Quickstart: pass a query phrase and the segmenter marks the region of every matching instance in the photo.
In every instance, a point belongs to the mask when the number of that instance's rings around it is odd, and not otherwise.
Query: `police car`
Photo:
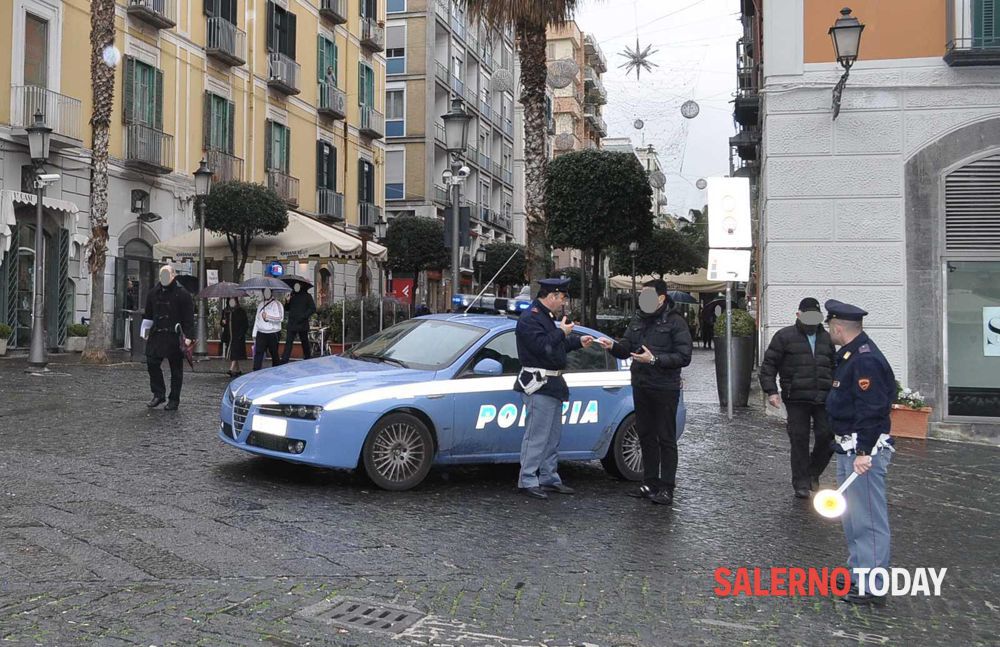
[[[230,382],[221,402],[219,439],[230,445],[253,454],[316,466],[363,470],[377,486],[389,490],[407,490],[421,483],[433,465],[518,462],[526,415],[520,394],[512,390],[518,368],[514,318],[493,315],[439,314],[407,320],[373,335],[342,356],[316,358],[253,373]],[[636,432],[628,366],[595,345],[570,353],[565,377],[570,389],[570,400],[563,405],[563,431],[559,453],[562,460],[600,460],[609,473],[623,479],[638,480],[642,477],[641,453]],[[573,334],[600,335],[596,331],[577,327]],[[684,427],[683,404],[677,422]]]

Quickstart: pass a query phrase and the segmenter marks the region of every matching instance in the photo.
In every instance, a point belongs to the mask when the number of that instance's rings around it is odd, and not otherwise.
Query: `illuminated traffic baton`
[[[816,511],[821,515],[828,518],[835,518],[841,516],[846,509],[847,505],[843,493],[859,475],[853,471],[840,486],[837,490],[826,489],[817,492],[813,499],[813,504]]]

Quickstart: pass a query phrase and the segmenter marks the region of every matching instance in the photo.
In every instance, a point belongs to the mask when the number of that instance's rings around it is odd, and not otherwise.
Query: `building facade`
[[[744,2],[744,14],[762,26],[759,39],[740,64],[760,66],[762,137],[760,191],[760,229],[763,344],[779,328],[793,321],[797,302],[805,296],[846,301],[868,309],[866,327],[888,357],[900,383],[923,393],[933,407],[932,434],[958,436],[1000,434],[1000,340],[993,328],[1000,327],[1000,201],[1000,1],[984,0],[915,3],[904,0],[856,1],[850,8],[864,26],[859,55],[843,93],[840,116],[833,120],[830,95],[841,74],[828,33],[842,5],[831,0],[791,0],[774,12],[757,0]],[[751,112],[736,119],[749,128],[754,125]],[[742,84],[736,105],[752,96]]]
[[[155,277],[154,244],[195,228],[193,172],[204,157],[214,170],[215,181],[240,180],[270,185],[294,210],[324,219],[350,230],[380,221],[384,202],[385,8],[380,0],[321,0],[318,4],[296,0],[130,0],[117,3],[115,45],[122,56],[115,69],[115,92],[110,141],[108,228],[110,236],[104,308],[113,319],[115,341],[122,344],[127,312],[141,307]],[[91,92],[88,49],[90,22],[88,1],[14,0],[12,20],[0,23],[0,34],[14,46],[9,65],[0,64],[0,85],[10,97],[0,97],[0,137],[12,144],[3,154],[3,190],[20,188],[20,169],[26,162],[23,131],[28,115],[39,109],[62,141],[47,165],[63,175],[47,214],[61,274],[46,281],[67,298],[63,303],[50,302],[52,320],[89,317],[90,289],[82,248],[88,236]],[[28,252],[12,258],[9,252],[0,269],[4,285],[2,319],[20,322]],[[23,247],[28,231],[15,195],[17,244]],[[73,218],[63,217],[71,203],[80,212]],[[19,331],[12,342],[23,346]]]

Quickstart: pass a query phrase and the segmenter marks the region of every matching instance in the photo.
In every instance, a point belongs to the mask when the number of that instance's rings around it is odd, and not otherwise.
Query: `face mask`
[[[166,287],[170,285],[174,278],[172,273],[169,268],[162,268],[159,273],[159,280],[162,286]]]
[[[819,325],[823,320],[823,314],[814,310],[799,312],[799,320],[806,326],[812,326],[815,330],[815,326]]]
[[[237,306],[237,302],[235,299],[231,299],[228,301],[230,308],[234,308]]]
[[[645,287],[641,292],[638,300],[640,309],[647,314],[651,314],[657,311],[660,306],[659,296],[654,288],[650,287]]]
[[[297,283],[293,285],[293,291],[296,293],[300,292],[301,288],[301,285]]]

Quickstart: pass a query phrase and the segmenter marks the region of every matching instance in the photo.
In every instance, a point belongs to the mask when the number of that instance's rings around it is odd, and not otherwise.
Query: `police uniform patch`
[[[867,353],[871,352],[871,347],[867,344],[863,344],[865,345],[860,346],[858,350],[859,353]]]
[[[858,381],[858,386],[862,391],[866,391],[870,388],[871,384],[871,380],[868,378],[860,378]]]
[[[537,307],[532,307],[531,310],[531,312],[535,313],[539,313],[539,311]]]

